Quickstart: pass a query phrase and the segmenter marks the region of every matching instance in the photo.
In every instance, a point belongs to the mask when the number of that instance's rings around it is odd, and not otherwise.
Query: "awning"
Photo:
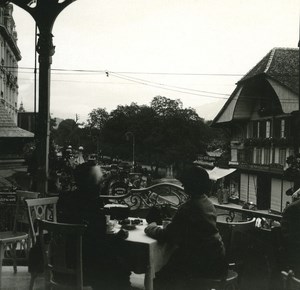
[[[210,179],[215,181],[224,177],[236,171],[236,169],[232,168],[228,169],[218,168],[220,167],[216,167],[211,170],[205,170],[208,172]]]

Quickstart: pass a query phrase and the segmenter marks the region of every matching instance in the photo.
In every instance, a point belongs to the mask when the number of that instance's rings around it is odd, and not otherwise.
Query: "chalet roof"
[[[287,89],[286,94],[285,92],[277,93],[279,100],[283,99],[281,103],[284,112],[295,111],[295,102],[298,102],[299,88],[299,48],[273,48],[270,52],[257,63],[237,84],[237,86],[223,107],[212,122],[212,126],[219,122],[227,122],[232,120],[235,110],[238,99],[239,100],[241,92],[244,86],[247,85],[247,81],[258,77],[258,78],[262,77],[266,79],[276,91],[276,89],[272,83],[274,81],[278,83],[283,87]],[[219,121],[226,112],[230,115],[226,121]],[[288,102],[283,102],[287,99],[291,100]],[[289,96],[289,92],[291,92]]]
[[[18,127],[17,126],[9,115],[8,113],[1,102],[0,103],[0,138],[10,137],[19,138],[17,137],[28,138],[33,138],[34,134]]]
[[[264,74],[273,79],[277,81],[281,84],[285,86],[294,92],[298,94],[299,90],[299,48],[273,48],[270,52],[253,67],[239,82],[243,82],[247,80],[256,76]]]

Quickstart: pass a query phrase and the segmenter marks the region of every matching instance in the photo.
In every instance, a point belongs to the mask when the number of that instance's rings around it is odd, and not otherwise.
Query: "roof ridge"
[[[288,50],[299,50],[299,48],[297,47],[274,47],[273,49]]]
[[[273,48],[271,51],[269,59],[267,64],[264,70],[264,73],[268,73],[266,72],[268,71],[270,67],[275,53],[277,48]]]
[[[244,75],[237,83],[241,82],[242,81],[246,78],[247,78],[248,74],[259,64],[262,60],[268,56],[268,54],[270,54],[274,48],[270,50],[270,52],[269,50],[267,54],[265,54],[263,58],[252,67],[247,71]]]

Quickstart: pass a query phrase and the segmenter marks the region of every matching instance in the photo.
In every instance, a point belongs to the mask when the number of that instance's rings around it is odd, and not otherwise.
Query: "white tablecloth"
[[[127,262],[133,267],[133,271],[137,273],[145,273],[145,290],[153,290],[153,280],[155,277],[155,273],[159,271],[168,261],[174,249],[174,248],[167,244],[163,243],[159,243],[155,240],[147,236],[144,232],[146,226],[144,221],[144,225],[140,225],[136,226],[136,229],[128,231],[130,236],[124,241],[128,247],[129,254],[128,256],[130,261]],[[116,226],[115,230],[118,231],[120,228],[120,226]]]

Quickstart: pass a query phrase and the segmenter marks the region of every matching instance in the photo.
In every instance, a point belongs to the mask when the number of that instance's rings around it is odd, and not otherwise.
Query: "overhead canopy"
[[[235,168],[225,169],[217,167],[216,167],[211,170],[205,170],[208,172],[209,176],[210,179],[215,181],[224,177],[232,173],[237,170]]]

